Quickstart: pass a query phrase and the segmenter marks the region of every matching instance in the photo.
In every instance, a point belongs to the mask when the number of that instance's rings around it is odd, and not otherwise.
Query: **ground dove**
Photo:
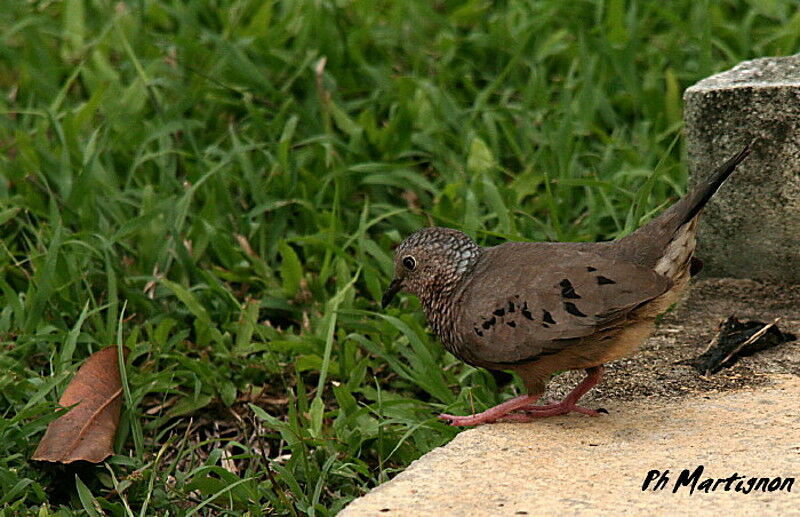
[[[467,426],[502,420],[522,421],[574,412],[596,416],[598,411],[576,405],[579,399],[601,380],[604,364],[632,353],[654,329],[655,318],[676,302],[700,262],[692,258],[699,212],[751,149],[747,146],[654,220],[619,240],[596,243],[568,243],[508,242],[494,247],[482,248],[461,231],[438,227],[422,228],[400,244],[395,253],[395,276],[382,300],[384,308],[401,289],[418,296],[432,328],[449,352],[472,365],[493,370],[514,370],[523,381],[528,392],[472,416],[439,415],[452,425]],[[536,405],[550,376],[558,371],[585,369],[588,375],[561,403]]]

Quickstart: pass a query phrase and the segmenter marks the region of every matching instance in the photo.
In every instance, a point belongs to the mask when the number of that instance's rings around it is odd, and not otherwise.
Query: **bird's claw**
[[[446,414],[441,414],[436,417],[449,425],[454,427],[467,426],[474,426],[480,424],[492,422],[496,420],[492,418],[481,418],[481,415],[462,416]]]
[[[454,420],[458,418],[456,415],[444,414],[439,414],[436,418],[451,426],[453,425]]]

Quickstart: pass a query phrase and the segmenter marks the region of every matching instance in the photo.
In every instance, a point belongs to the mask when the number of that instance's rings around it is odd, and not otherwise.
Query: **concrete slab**
[[[596,418],[574,415],[552,418],[528,424],[493,424],[461,432],[451,443],[424,456],[397,477],[350,504],[340,515],[347,517],[366,515],[537,515],[610,513],[676,515],[680,514],[779,515],[800,515],[800,416],[797,407],[800,396],[800,378],[793,375],[775,375],[769,388],[712,394],[706,397],[604,404],[612,414]],[[699,465],[705,467],[698,480],[728,478],[735,474],[747,477],[733,482],[727,492],[723,483],[709,493],[681,485],[673,492],[683,469],[692,475]],[[798,478],[789,491],[765,491],[735,492],[739,480],[745,489],[750,478]],[[650,470],[667,471],[667,482],[663,490],[641,489]]]

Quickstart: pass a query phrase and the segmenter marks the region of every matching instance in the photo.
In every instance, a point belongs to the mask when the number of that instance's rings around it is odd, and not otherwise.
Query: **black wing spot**
[[[586,314],[582,313],[573,302],[564,302],[564,307],[566,311],[567,312],[578,317],[586,317]]]
[[[599,285],[613,284],[617,283],[615,281],[601,275],[596,277],[597,283]]]
[[[495,310],[493,313],[495,316],[502,317],[505,313],[504,309],[502,308]]]
[[[515,304],[511,301],[509,301],[508,310],[507,308],[508,313],[512,313],[515,312]]]
[[[593,267],[589,266],[586,268],[588,272],[593,272],[597,271],[597,269]]]
[[[476,334],[480,337],[484,337],[482,336],[484,335],[482,331],[476,327],[475,326],[474,330]]]
[[[484,321],[482,325],[483,329],[487,330],[493,326],[494,326],[496,322],[496,319],[497,318],[493,317],[488,320]]]
[[[543,320],[545,323],[556,324],[556,322],[553,318],[550,312],[546,310],[543,310]]]
[[[527,303],[528,302],[524,302],[522,307],[521,310],[522,315],[526,318],[530,320],[534,320],[532,314],[528,308]]]
[[[566,278],[561,281],[559,285],[560,285],[562,289],[561,294],[563,298],[572,299],[580,299],[581,297],[575,291],[570,281]]]
[[[514,321],[509,321],[505,323],[510,327],[513,328],[517,327],[516,326],[516,322]]]

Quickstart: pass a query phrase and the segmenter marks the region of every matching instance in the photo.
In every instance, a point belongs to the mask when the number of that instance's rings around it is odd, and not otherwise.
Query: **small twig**
[[[745,341],[728,354],[719,364],[721,365],[725,363],[729,360],[735,355],[743,348],[748,345],[751,344],[760,338],[772,327],[782,318],[779,317],[774,319],[771,323],[767,324]]]
[[[707,353],[710,350],[719,343],[719,337],[721,333],[722,332],[717,332],[716,334],[703,351],[700,355]]]

